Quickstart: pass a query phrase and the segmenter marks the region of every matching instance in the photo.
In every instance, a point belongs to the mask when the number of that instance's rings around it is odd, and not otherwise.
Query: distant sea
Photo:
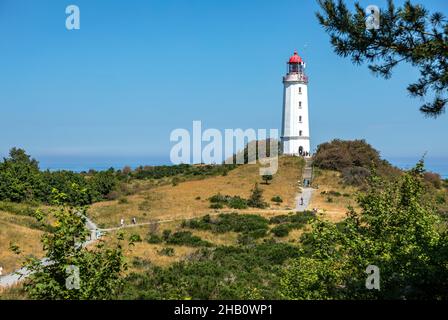
[[[134,169],[140,166],[172,165],[168,157],[156,156],[139,156],[131,157],[129,156],[125,157],[121,156],[99,157],[85,157],[77,156],[79,157],[57,156],[39,156],[35,158],[39,161],[39,166],[41,170],[48,170],[52,171],[65,170],[77,172],[88,171],[92,169],[98,171],[106,170],[110,168],[121,169],[126,166],[128,166]]]
[[[429,171],[437,173],[444,179],[448,179],[448,158],[441,158],[443,157],[438,158],[434,157],[435,158],[424,158],[425,163],[425,167],[426,171]],[[390,163],[398,168],[407,170],[415,166],[415,164],[421,159],[418,157],[389,157],[391,158],[386,158]]]
[[[68,170],[77,172],[86,171],[93,169],[98,171],[102,170],[106,170],[110,168],[121,169],[125,166],[130,166],[131,168],[135,168],[139,166],[152,165],[172,165],[168,157],[158,156],[147,156],[125,157],[116,156],[114,157],[98,157],[94,158],[90,157],[66,157],[42,156],[36,158],[40,161],[40,169],[53,171],[58,170]],[[441,175],[443,179],[448,179],[448,158],[434,158],[425,158],[425,166],[427,171],[435,172]],[[393,165],[406,170],[412,168],[419,161],[419,157],[385,157]]]

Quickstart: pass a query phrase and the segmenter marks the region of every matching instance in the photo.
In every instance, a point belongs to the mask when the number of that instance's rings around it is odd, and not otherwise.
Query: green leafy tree
[[[420,109],[425,115],[436,117],[443,113],[448,100],[447,96],[448,82],[448,25],[446,17],[440,12],[431,13],[420,4],[414,4],[406,0],[402,7],[396,7],[392,0],[388,0],[388,6],[380,11],[380,25],[379,29],[371,28],[366,28],[366,8],[361,7],[360,3],[355,3],[355,12],[351,12],[342,0],[318,0],[322,10],[316,14],[319,22],[330,36],[332,46],[337,54],[343,57],[350,57],[354,64],[368,63],[371,71],[375,74],[385,78],[390,78],[393,70],[399,63],[405,62],[420,70],[420,77],[416,82],[409,85],[407,89],[411,96],[422,98],[434,96],[433,101],[425,103]]]
[[[4,200],[16,202],[21,202],[27,200],[31,200],[35,197],[42,197],[44,190],[44,185],[40,175],[38,164],[36,160],[31,158],[23,149],[12,148],[9,153],[9,157],[4,159],[2,163],[0,163],[0,200]]]
[[[38,299],[111,299],[117,294],[122,280],[121,275],[126,267],[120,242],[119,240],[115,246],[106,247],[104,242],[100,240],[94,245],[88,248],[84,245],[89,233],[85,226],[85,219],[86,207],[67,206],[67,195],[54,190],[54,206],[50,213],[55,219],[54,232],[42,235],[42,242],[46,258],[46,264],[35,258],[29,258],[24,264],[31,272],[24,285],[25,290],[31,298]],[[38,210],[36,217],[40,222],[46,217]],[[79,193],[84,192],[78,188]]]
[[[361,209],[360,213],[350,210],[346,219],[338,225],[320,220],[314,221],[312,231],[304,236],[303,241],[305,249],[300,259],[295,260],[286,270],[282,280],[282,293],[286,298],[297,299],[368,299],[372,298],[395,299],[447,299],[448,275],[448,235],[432,205],[424,197],[425,190],[423,180],[423,161],[412,170],[391,182],[374,175],[370,178],[368,192],[359,196],[358,203]],[[381,290],[367,290],[365,286],[367,265],[377,265],[380,270],[380,282]]]
[[[273,180],[273,175],[269,174],[265,175],[263,175],[262,178],[265,183],[265,184],[269,184],[270,183],[268,182]]]
[[[114,191],[117,186],[118,182],[117,176],[115,174],[113,168],[106,171],[102,171],[95,174],[93,176],[89,181],[90,188],[93,194],[93,201],[100,201],[105,199],[107,195]]]

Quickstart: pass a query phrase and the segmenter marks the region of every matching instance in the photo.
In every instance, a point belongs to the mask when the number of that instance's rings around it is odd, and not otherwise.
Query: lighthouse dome
[[[295,51],[293,55],[290,58],[288,63],[291,64],[302,64],[303,62],[302,58],[298,55],[297,51]]]

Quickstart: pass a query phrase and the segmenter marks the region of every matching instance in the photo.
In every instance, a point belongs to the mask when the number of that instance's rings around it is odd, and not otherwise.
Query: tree
[[[360,213],[350,209],[346,219],[337,225],[328,221],[316,220],[313,224],[313,230],[302,238],[305,245],[301,258],[294,260],[286,270],[282,279],[282,293],[286,298],[297,299],[315,298],[320,299],[368,299],[372,298],[391,299],[447,299],[448,275],[448,244],[448,234],[440,222],[440,218],[434,210],[432,204],[424,198],[423,162],[420,162],[412,171],[408,172],[391,182],[374,175],[370,178],[368,191],[364,194],[359,195],[358,202],[361,209]],[[367,290],[365,286],[367,265],[377,265],[380,270],[381,291]]]
[[[268,182],[273,180],[273,175],[269,174],[265,175],[263,175],[262,178],[266,185],[267,185],[270,183]]]
[[[42,235],[42,242],[48,263],[43,263],[37,258],[28,258],[24,265],[31,273],[24,283],[25,290],[31,298],[40,299],[111,299],[117,294],[122,280],[121,275],[125,267],[124,259],[120,241],[114,246],[106,247],[104,242],[99,240],[93,248],[85,248],[84,243],[89,233],[85,226],[85,219],[86,207],[67,206],[67,198],[65,194],[54,191],[54,206],[50,211],[55,220],[54,232]],[[35,216],[40,222],[44,219],[45,215],[38,211]],[[83,193],[79,188],[78,192]]]
[[[41,198],[45,192],[45,188],[41,177],[37,161],[33,159],[22,149],[12,148],[9,153],[9,158],[4,158],[3,162],[0,165],[0,200],[4,200],[16,202],[21,202],[27,200],[31,200],[36,197]]]
[[[406,62],[419,69],[420,77],[416,82],[409,85],[407,89],[412,96],[422,98],[435,96],[432,102],[428,102],[421,106],[420,110],[427,116],[437,117],[445,111],[445,107],[448,101],[447,95],[448,83],[448,25],[447,20],[443,14],[439,12],[431,14],[421,5],[413,5],[409,0],[404,3],[403,7],[396,8],[392,0],[388,0],[388,7],[380,11],[380,25],[379,29],[371,28],[366,28],[366,10],[356,3],[354,13],[350,12],[342,0],[318,0],[322,11],[316,14],[319,21],[329,35],[336,54],[343,57],[350,57],[354,64],[369,63],[369,68],[374,74],[390,79],[394,67],[402,62]]]
[[[264,202],[262,194],[263,194],[263,190],[259,188],[258,183],[255,183],[254,187],[251,192],[251,195],[247,202],[248,206],[256,208],[266,208],[268,203]]]

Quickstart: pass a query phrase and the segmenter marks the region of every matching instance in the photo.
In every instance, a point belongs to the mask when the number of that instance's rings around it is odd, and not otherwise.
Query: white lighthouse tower
[[[283,102],[282,133],[281,137],[283,153],[290,155],[310,155],[310,142],[309,125],[308,102],[308,78],[305,73],[305,65],[302,59],[295,51],[293,56],[291,56],[287,64],[287,74],[283,78],[284,89]]]

